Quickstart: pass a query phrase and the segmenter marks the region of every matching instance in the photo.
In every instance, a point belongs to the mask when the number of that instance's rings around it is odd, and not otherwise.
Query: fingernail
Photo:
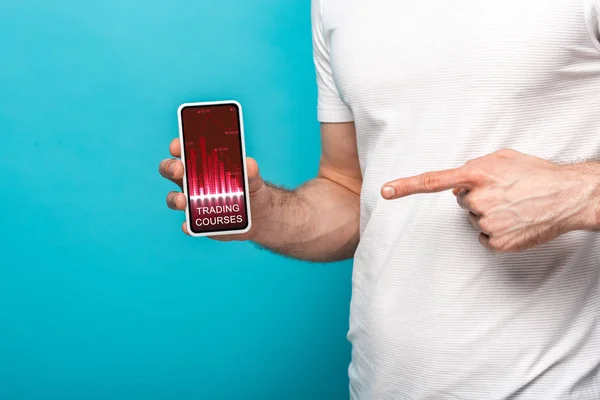
[[[384,186],[382,192],[383,197],[387,199],[388,199],[392,198],[395,194],[395,190],[394,187],[390,186]]]
[[[169,167],[169,172],[171,175],[172,177],[174,174],[174,166],[175,164],[176,163],[172,162]]]

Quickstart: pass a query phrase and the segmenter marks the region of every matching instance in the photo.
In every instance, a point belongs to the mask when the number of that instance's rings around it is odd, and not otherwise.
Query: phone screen
[[[242,230],[248,226],[248,213],[246,207],[245,166],[241,130],[240,111],[238,104],[187,106],[180,110],[185,157],[190,227],[194,233],[200,233]]]

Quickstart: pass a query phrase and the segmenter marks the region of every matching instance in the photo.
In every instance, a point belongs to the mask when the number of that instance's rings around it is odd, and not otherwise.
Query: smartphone
[[[186,220],[188,232],[193,236],[208,236],[245,233],[251,229],[251,220],[248,188],[242,107],[238,101],[219,101],[215,102],[184,103],[178,107],[179,134],[182,150],[181,158],[184,165],[183,191],[187,199]]]

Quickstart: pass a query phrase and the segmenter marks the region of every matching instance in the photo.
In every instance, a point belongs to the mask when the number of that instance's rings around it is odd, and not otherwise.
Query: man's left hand
[[[464,166],[449,170],[430,172],[389,182],[382,187],[382,196],[387,199],[396,199],[416,194],[438,192],[452,189],[460,206],[467,211],[470,224],[480,232],[479,241],[485,247],[496,252],[516,252],[549,242],[560,235],[575,230],[596,228],[598,223],[597,202],[600,183],[597,164],[560,165],[512,150],[505,149],[467,162]]]

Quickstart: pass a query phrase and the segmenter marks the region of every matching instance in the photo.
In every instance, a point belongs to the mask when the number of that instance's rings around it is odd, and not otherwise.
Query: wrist
[[[582,206],[580,210],[577,214],[577,218],[578,222],[576,228],[578,230],[600,230],[600,163],[596,162],[591,162],[572,166],[574,175],[573,179],[578,182],[576,191],[573,195],[580,199]]]
[[[252,210],[252,227],[246,239],[268,248],[272,248],[282,240],[282,226],[287,206],[291,203],[290,197],[295,193],[266,181],[263,182],[259,189],[252,193],[250,199]]]
[[[254,242],[262,246],[262,234],[264,234],[265,227],[269,222],[265,220],[268,219],[269,213],[266,209],[271,208],[269,207],[273,202],[273,189],[265,182],[263,182],[259,189],[252,193],[250,197],[252,226],[244,239]]]

